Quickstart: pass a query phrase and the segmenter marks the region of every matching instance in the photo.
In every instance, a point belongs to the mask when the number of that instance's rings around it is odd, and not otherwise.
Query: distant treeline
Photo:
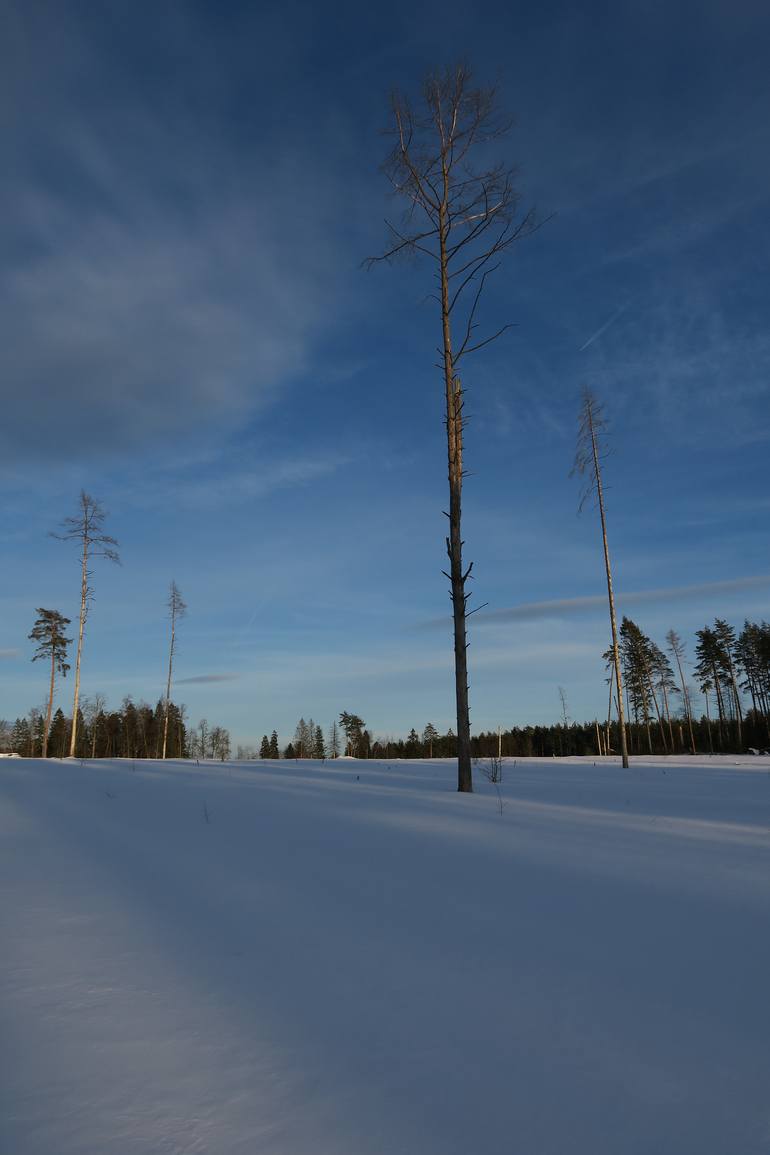
[[[684,645],[673,629],[666,634],[665,648],[660,647],[626,616],[619,631],[629,754],[737,753],[770,747],[770,623],[745,622],[740,634],[722,618],[697,631],[691,686]],[[237,758],[337,758],[341,753],[367,759],[457,758],[457,737],[451,729],[442,735],[430,721],[420,734],[413,728],[406,738],[375,737],[360,715],[344,710],[325,735],[313,718],[299,720],[292,741],[281,748],[275,728],[258,746],[238,746]],[[607,671],[607,717],[577,724],[568,717],[566,695],[559,686],[563,720],[550,725],[524,726],[474,735],[470,743],[474,758],[507,757],[593,756],[620,752],[617,693],[611,651],[604,654]],[[101,694],[82,701],[77,716],[75,755],[82,758],[161,758],[166,702],[160,699],[155,708],[125,698],[120,709],[109,711]],[[231,750],[228,731],[202,719],[194,729],[185,724],[185,707],[170,702],[166,755],[172,758],[230,758]],[[41,711],[34,710],[11,726],[0,720],[0,748],[33,757],[42,756],[45,720]],[[56,758],[68,754],[71,744],[71,722],[59,708],[52,719],[47,753]]]
[[[103,698],[98,696],[92,700],[84,700],[78,714],[75,754],[77,758],[110,758],[151,759],[160,758],[162,749],[166,703],[161,699],[154,708],[143,702],[136,704],[128,697],[117,710],[107,710]],[[230,740],[228,732],[220,727],[210,727],[204,718],[195,728],[187,727],[184,718],[185,708],[170,701],[166,754],[167,758],[214,758],[225,759],[230,757]],[[42,757],[45,719],[41,711],[33,708],[27,717],[17,718],[13,725],[0,721],[0,748],[10,749],[26,757]],[[69,755],[72,721],[58,708],[54,713],[48,738],[48,757],[60,758]]]

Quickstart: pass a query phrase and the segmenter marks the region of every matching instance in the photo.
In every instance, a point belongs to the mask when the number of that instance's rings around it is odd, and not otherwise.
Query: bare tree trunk
[[[727,721],[725,708],[719,682],[719,672],[714,664],[712,668],[718,713],[718,734],[720,751],[724,749],[723,724],[726,730],[727,725]]]
[[[87,570],[89,538],[84,534],[83,543],[83,550],[81,584],[81,602],[78,639],[74,680],[74,697],[69,756],[74,757],[75,753],[77,734],[77,721],[79,705],[81,660],[85,623],[87,611],[88,587],[88,574]]]
[[[644,665],[644,674],[655,711],[658,722],[664,753],[668,754],[668,750],[662,718],[649,667],[645,660]]]
[[[472,792],[471,752],[468,689],[466,623],[467,596],[464,588],[473,564],[464,572],[462,559],[461,508],[463,469],[463,394],[460,382],[454,371],[450,322],[449,287],[446,246],[448,225],[446,213],[446,201],[448,194],[448,173],[444,165],[444,200],[439,209],[439,239],[443,356],[445,383],[449,494],[449,535],[447,539],[447,549],[450,565],[451,596],[453,609],[458,767],[458,792]]]
[[[713,755],[714,751],[713,747],[713,743],[710,714],[708,692],[704,693],[706,710],[707,724],[707,728],[709,740],[710,753]]]
[[[55,684],[55,670],[56,656],[54,651],[52,651],[51,664],[51,672],[49,694],[46,717],[45,728],[43,733],[42,754],[43,759],[47,758],[48,740],[51,724],[52,712]]]
[[[681,657],[678,648],[672,648],[677,663],[685,710],[689,731],[691,750],[692,754],[696,755],[696,748],[692,720],[691,704],[683,673],[681,662]]]
[[[739,750],[743,750],[742,723],[742,710],[738,688],[733,664],[730,658],[729,669],[732,690],[736,711],[736,717],[737,735]]]
[[[608,545],[601,473],[592,412],[589,405],[587,414],[590,431],[601,525],[610,614],[614,663],[617,694],[622,765],[625,769],[629,767],[624,711],[617,624],[611,567]]]
[[[663,697],[664,709],[664,714],[669,732],[670,744],[670,750],[673,755],[674,751],[674,737],[668,695],[665,681],[661,681],[661,689]]]
[[[171,635],[169,651],[168,674],[164,718],[163,737],[161,759],[166,759],[169,718],[170,699],[172,676],[172,668],[175,638],[175,610],[172,608],[171,629]]]

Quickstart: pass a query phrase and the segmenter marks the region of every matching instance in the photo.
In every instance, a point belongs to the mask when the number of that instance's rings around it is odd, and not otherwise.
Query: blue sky
[[[563,685],[572,717],[593,717],[606,709],[601,657],[610,633],[603,604],[575,602],[604,592],[598,527],[590,509],[577,517],[578,485],[570,476],[580,386],[590,384],[606,403],[615,451],[607,464],[608,513],[620,606],[660,642],[672,625],[686,638],[717,613],[735,622],[770,616],[769,363],[770,14],[763,3],[490,4],[472,21],[465,6],[164,3],[5,3],[0,16],[0,125],[6,176],[0,188],[0,468],[3,556],[0,574],[0,714],[11,718],[43,700],[46,680],[26,638],[39,605],[77,617],[79,572],[73,549],[46,536],[74,507],[81,487],[104,501],[124,565],[98,565],[83,667],[83,692],[157,700],[164,684],[166,588],[174,577],[190,607],[179,638],[176,698],[244,743],[275,727],[288,738],[300,714],[328,724],[341,710],[355,710],[381,735],[453,722],[451,650],[443,550],[445,486],[441,382],[433,366],[439,330],[425,267],[406,263],[365,272],[360,263],[385,245],[384,217],[393,209],[381,171],[390,89],[413,91],[427,68],[465,57],[517,121],[503,155],[519,164],[521,198],[551,220],[516,248],[488,290],[484,320],[516,327],[465,365],[469,410],[464,534],[481,611],[472,621],[470,663],[473,728],[555,720]]]

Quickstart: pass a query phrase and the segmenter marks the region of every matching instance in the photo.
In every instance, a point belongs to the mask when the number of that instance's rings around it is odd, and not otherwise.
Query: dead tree
[[[59,540],[79,542],[81,554],[81,599],[74,685],[74,698],[69,757],[75,757],[80,689],[80,672],[85,625],[93,595],[91,584],[92,572],[89,567],[92,558],[101,557],[119,564],[120,559],[117,550],[118,542],[102,531],[106,514],[100,502],[82,490],[79,497],[77,515],[64,519],[62,532],[51,534]]]
[[[615,675],[622,762],[623,767],[627,768],[629,764],[623,700],[623,691],[620,656],[611,566],[608,544],[601,467],[601,461],[606,453],[603,434],[606,424],[602,409],[590,390],[584,389],[580,413],[577,447],[572,473],[587,477],[586,485],[580,501],[581,510],[590,495],[595,494],[599,510],[608,594],[612,641],[612,657]]]
[[[182,598],[176,583],[172,579],[167,605],[169,610],[170,624],[170,637],[167,688],[165,702],[162,750],[161,758],[166,759],[168,732],[173,660],[175,651],[176,637],[176,625],[177,619],[185,615],[187,607]]]
[[[399,225],[387,221],[391,241],[386,252],[366,262],[368,266],[404,255],[427,257],[433,267],[435,286],[431,297],[438,305],[441,321],[440,367],[445,395],[449,492],[449,533],[446,539],[453,613],[458,755],[458,791],[472,792],[466,625],[472,564],[464,567],[461,527],[464,410],[463,391],[457,369],[465,356],[496,340],[510,325],[484,336],[478,332],[478,310],[487,279],[499,266],[499,260],[519,238],[532,232],[537,225],[532,211],[520,215],[513,168],[498,162],[487,168],[489,144],[502,137],[511,126],[496,113],[496,90],[473,87],[468,67],[460,66],[427,76],[417,108],[400,92],[392,95],[392,150],[383,166],[396,194],[408,203]]]

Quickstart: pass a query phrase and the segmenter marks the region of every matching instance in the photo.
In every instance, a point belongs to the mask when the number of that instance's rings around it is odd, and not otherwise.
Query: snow
[[[604,760],[507,761],[500,796],[477,770],[474,796],[456,794],[454,766],[449,762],[277,762],[225,764],[12,761],[0,770],[0,1151],[14,1155],[255,1155],[711,1155],[770,1151],[770,757],[639,760],[627,772]]]

